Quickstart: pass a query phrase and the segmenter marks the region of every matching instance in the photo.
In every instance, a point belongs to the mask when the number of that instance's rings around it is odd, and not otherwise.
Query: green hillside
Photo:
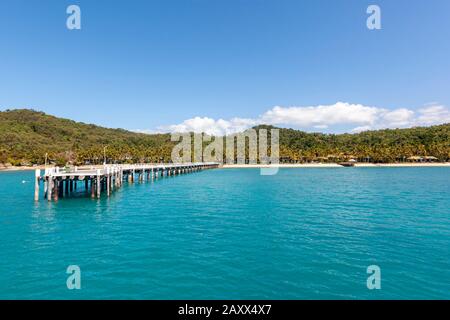
[[[106,154],[109,161],[126,162],[169,162],[173,144],[168,133],[151,135],[136,133],[120,129],[111,129],[55,117],[36,111],[24,109],[0,112],[0,163],[9,163],[15,165],[43,164],[47,152],[50,160],[59,164],[70,162],[80,164],[88,162],[100,164],[103,160],[104,148],[106,145]],[[386,162],[404,161],[408,157],[417,155],[422,156],[435,156],[441,161],[450,160],[450,123],[439,126],[389,130],[369,131],[357,134],[332,134],[308,133],[291,129],[280,129],[280,155],[283,162],[328,161],[344,160],[349,157],[356,157],[359,161]],[[272,128],[267,126],[258,126],[257,128]]]
[[[159,155],[170,154],[172,147],[170,140],[170,135],[149,135],[136,133],[120,129],[111,129],[98,126],[55,117],[44,113],[31,110],[23,109],[0,112],[0,163],[8,162],[16,165],[32,163],[44,163],[45,153],[49,153],[49,158],[54,160],[61,164],[67,161],[82,162],[86,159],[103,161],[103,147],[107,146],[106,152],[108,157],[123,160],[139,157],[149,157],[153,161],[159,161]]]
[[[432,156],[437,157],[439,161],[446,161],[450,159],[450,124],[427,127],[420,127],[405,129],[389,129],[373,131],[368,131],[356,134],[336,134],[307,133],[290,129],[283,129],[280,133],[280,142],[282,154],[296,160],[319,158],[333,156],[339,160],[344,160],[349,157],[356,158],[361,162],[367,161],[374,162],[401,162],[412,156]]]

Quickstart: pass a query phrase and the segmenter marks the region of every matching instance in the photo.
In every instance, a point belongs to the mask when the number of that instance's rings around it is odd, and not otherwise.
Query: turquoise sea
[[[0,172],[0,299],[391,299],[450,299],[450,168],[305,168],[301,169],[282,169],[276,176],[259,176],[259,169],[216,169],[180,176],[163,178],[153,182],[126,184],[109,198],[92,200],[81,192],[74,197],[53,203],[42,200],[37,203],[33,201],[33,172]],[[66,286],[68,265],[78,265],[81,270],[81,290],[68,290]],[[381,290],[368,290],[366,267],[377,264],[381,269]]]

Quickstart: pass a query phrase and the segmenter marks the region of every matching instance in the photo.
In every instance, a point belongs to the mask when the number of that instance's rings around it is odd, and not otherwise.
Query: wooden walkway
[[[42,176],[40,168],[35,170],[35,192],[34,197],[35,201],[39,201],[40,189],[40,182],[44,183],[44,197],[49,201],[58,201],[59,198],[63,198],[68,196],[80,187],[84,187],[84,191],[90,194],[92,198],[100,198],[103,191],[108,197],[115,190],[123,185],[124,180],[134,184],[136,180],[140,182],[147,180],[157,179],[159,177],[179,175],[218,167],[220,163],[210,162],[205,163],[160,164],[157,165],[145,164],[119,165],[105,165],[101,167],[75,167],[71,169],[67,169],[55,167],[45,169]]]

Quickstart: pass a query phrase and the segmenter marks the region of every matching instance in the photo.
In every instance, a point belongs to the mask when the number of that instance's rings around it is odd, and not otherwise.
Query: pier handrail
[[[151,164],[147,163],[139,164],[105,164],[101,166],[77,167],[56,167],[45,168],[43,177],[40,169],[36,169],[35,176],[35,200],[37,201],[39,197],[39,182],[44,180],[44,188],[46,196],[49,201],[53,198],[57,201],[60,194],[69,193],[77,186],[77,182],[84,181],[87,192],[89,183],[92,197],[100,198],[101,191],[106,190],[108,196],[116,187],[120,187],[124,181],[125,175],[129,182],[134,183],[134,175],[138,174],[138,180],[141,181],[157,178],[159,174],[163,177],[164,176],[178,175],[210,168],[217,168],[220,164],[217,162],[190,162],[188,163],[165,163]]]

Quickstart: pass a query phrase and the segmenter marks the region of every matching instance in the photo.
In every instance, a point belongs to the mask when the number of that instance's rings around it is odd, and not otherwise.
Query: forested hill
[[[81,164],[87,161],[99,163],[103,161],[103,154],[105,145],[107,157],[110,161],[131,162],[150,162],[169,161],[174,143],[170,141],[170,134],[160,134],[150,135],[132,132],[121,129],[111,129],[55,117],[41,112],[25,109],[0,112],[0,163],[18,165],[43,164],[47,152],[50,160],[62,164],[69,162]],[[409,156],[435,156],[441,161],[450,160],[450,124],[436,126],[404,129],[369,131],[356,134],[332,134],[308,133],[291,129],[280,129],[280,155],[283,161],[303,162],[308,161],[329,161],[344,160],[349,157],[356,158],[360,161],[383,162],[403,161]]]
[[[106,145],[106,152],[108,157],[121,158],[126,159],[139,156],[144,152],[152,157],[166,154],[170,155],[173,145],[170,141],[170,134],[160,134],[150,135],[132,132],[121,129],[111,129],[52,116],[41,112],[25,109],[0,112],[0,163],[8,162],[16,165],[33,163],[42,163],[45,158],[45,153],[49,153],[49,158],[55,160],[59,163],[70,161],[80,161],[97,158],[103,160],[104,149]]]

